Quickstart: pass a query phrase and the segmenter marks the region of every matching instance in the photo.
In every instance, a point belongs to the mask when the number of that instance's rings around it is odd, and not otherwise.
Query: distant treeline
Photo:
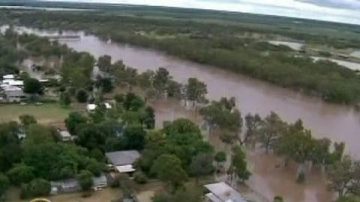
[[[113,12],[93,12],[91,16],[86,12],[73,13],[69,12],[65,14],[61,12],[52,13],[46,12],[23,11],[19,12],[7,11],[2,14],[3,23],[15,22],[21,25],[32,26],[40,28],[53,28],[82,30],[93,33],[105,39],[110,38],[115,41],[158,49],[170,54],[186,59],[205,64],[209,64],[264,80],[278,85],[321,97],[327,101],[339,103],[356,104],[360,101],[360,80],[356,72],[341,67],[334,63],[321,61],[314,62],[304,54],[297,53],[284,46],[273,46],[266,42],[262,42],[252,35],[258,33],[272,35],[282,30],[280,29],[271,31],[267,30],[259,30],[262,25],[256,24],[248,24],[246,28],[244,24],[228,24],[218,23],[211,20],[201,22],[172,18],[165,18],[163,14],[158,18],[146,16],[129,15],[125,16],[126,12],[119,12],[117,17]],[[285,30],[282,34],[311,42],[326,43],[331,46],[343,46],[348,47],[352,44],[356,44],[354,39],[343,39],[336,36],[320,35],[317,28],[314,35],[290,32]],[[325,29],[331,29],[331,22]],[[350,25],[341,25],[351,27]]]

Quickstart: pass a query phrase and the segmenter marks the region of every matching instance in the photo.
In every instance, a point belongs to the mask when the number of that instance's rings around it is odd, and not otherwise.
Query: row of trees
[[[359,179],[360,162],[352,160],[347,156],[343,156],[345,145],[344,143],[332,143],[329,139],[325,138],[321,139],[315,139],[312,135],[310,130],[305,129],[301,120],[299,120],[294,123],[290,124],[282,120],[276,113],[272,112],[263,119],[259,115],[248,114],[244,117],[246,130],[242,133],[243,121],[240,112],[235,109],[236,103],[234,98],[229,99],[223,98],[219,101],[214,101],[207,106],[202,108],[200,112],[203,116],[210,129],[210,136],[213,130],[220,131],[220,138],[224,143],[232,145],[236,144],[254,147],[258,145],[267,153],[271,152],[284,158],[284,166],[287,166],[289,162],[294,162],[298,164],[297,181],[302,183],[306,178],[306,173],[308,169],[313,167],[324,168],[328,176],[330,189],[337,192],[340,200],[344,200],[348,197],[359,196],[360,177]],[[233,163],[243,164],[237,167],[246,167],[246,162],[241,161],[241,153],[239,153],[239,159],[233,161]],[[246,170],[238,175],[240,179],[247,180],[249,174]],[[236,147],[233,152],[236,152]]]

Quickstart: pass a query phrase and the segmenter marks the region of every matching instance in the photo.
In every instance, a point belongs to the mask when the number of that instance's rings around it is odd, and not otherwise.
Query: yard
[[[62,107],[58,104],[46,104],[38,105],[28,104],[24,105],[16,104],[2,104],[4,105],[0,105],[0,123],[2,122],[13,121],[17,121],[19,116],[26,114],[34,116],[38,121],[39,123],[48,124],[48,123],[64,121],[64,120],[70,112],[72,110],[69,108],[64,108]]]

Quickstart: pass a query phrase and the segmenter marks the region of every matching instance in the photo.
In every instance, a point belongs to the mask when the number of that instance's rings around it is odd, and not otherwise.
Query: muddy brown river
[[[358,112],[351,107],[326,103],[317,98],[307,96],[263,82],[216,68],[210,66],[198,64],[173,57],[157,51],[116,43],[106,42],[93,35],[86,35],[82,33],[80,39],[74,40],[58,40],[77,51],[83,51],[91,53],[96,57],[107,54],[111,56],[113,60],[122,60],[127,65],[136,68],[141,72],[150,69],[154,70],[159,67],[163,67],[167,68],[176,81],[184,82],[190,77],[196,77],[206,83],[208,87],[208,98],[212,100],[232,96],[236,97],[240,109],[243,114],[250,113],[258,113],[263,116],[267,115],[272,111],[276,112],[285,120],[293,122],[300,118],[303,120],[305,126],[313,131],[313,135],[317,138],[328,138],[334,141],[342,141],[346,143],[346,149],[348,154],[355,158],[360,159],[360,146],[358,146],[360,141],[360,112]],[[270,198],[278,194],[284,196],[289,201],[331,201],[331,194],[326,191],[324,179],[319,173],[311,173],[308,182],[304,185],[298,185],[294,182],[295,168],[290,171],[285,171],[280,168],[276,168],[277,161],[276,157],[252,154],[248,156],[255,173],[248,184],[266,197]],[[173,117],[175,112],[180,109],[168,110],[168,117]],[[50,34],[52,33],[42,31],[42,35]],[[40,33],[39,31],[32,29],[28,31]]]

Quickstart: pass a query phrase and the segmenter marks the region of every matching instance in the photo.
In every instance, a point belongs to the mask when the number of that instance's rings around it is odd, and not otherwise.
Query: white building
[[[11,74],[7,74],[9,75],[5,75],[3,76],[3,80],[8,80],[6,79],[14,80],[15,78],[15,76]]]
[[[59,134],[62,141],[65,142],[71,141],[73,140],[73,136],[66,130],[59,130]]]
[[[2,86],[3,91],[5,96],[5,99],[9,102],[20,102],[25,96],[22,89],[16,86],[13,86],[9,85],[7,86]]]
[[[209,192],[209,193],[205,195],[206,199],[205,201],[208,202],[247,202],[241,195],[240,193],[233,188],[227,184],[223,182],[218,182],[220,183],[217,183],[205,185],[205,187]]]

